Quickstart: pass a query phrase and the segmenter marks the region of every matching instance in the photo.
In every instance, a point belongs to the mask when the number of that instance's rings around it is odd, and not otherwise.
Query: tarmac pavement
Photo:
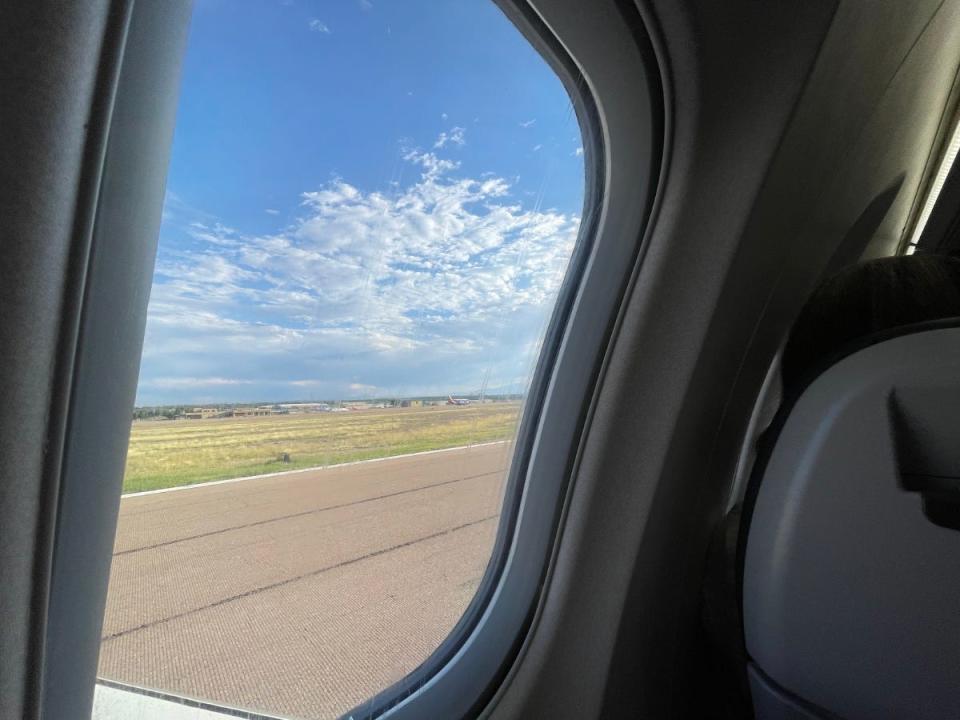
[[[100,656],[99,676],[125,683],[285,717],[335,718],[416,668],[445,638],[471,599],[488,562],[497,526],[505,473],[510,460],[511,445],[495,444],[123,497],[121,507]]]

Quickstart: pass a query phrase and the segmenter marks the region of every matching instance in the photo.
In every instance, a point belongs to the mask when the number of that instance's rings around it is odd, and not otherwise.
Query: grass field
[[[492,403],[462,407],[441,406],[422,408],[367,410],[339,413],[299,414],[243,418],[165,421],[135,421],[132,427],[123,492],[137,492],[229,478],[396,455],[511,438],[515,431],[520,409],[520,403]],[[286,452],[291,462],[281,462],[280,457]]]

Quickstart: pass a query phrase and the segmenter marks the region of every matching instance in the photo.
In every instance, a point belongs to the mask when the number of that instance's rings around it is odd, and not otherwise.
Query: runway
[[[334,718],[399,679],[419,665],[447,635],[471,599],[488,562],[500,511],[502,486],[512,447],[502,443],[127,497],[122,500],[103,631],[99,673],[103,678],[274,715],[299,718]]]

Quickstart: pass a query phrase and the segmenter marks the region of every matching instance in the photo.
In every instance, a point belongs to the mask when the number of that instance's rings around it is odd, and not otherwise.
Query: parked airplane
[[[463,406],[471,404],[471,400],[467,399],[463,399],[453,398],[452,396],[448,396],[447,404],[450,405]]]

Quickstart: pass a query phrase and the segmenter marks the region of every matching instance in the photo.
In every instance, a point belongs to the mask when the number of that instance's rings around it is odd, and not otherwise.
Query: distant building
[[[270,406],[260,406],[258,407],[237,407],[232,410],[232,415],[235,417],[251,417],[268,416],[281,413],[283,411],[277,410]]]
[[[333,409],[328,403],[320,402],[312,402],[310,403],[282,403],[278,406],[281,410],[292,413],[302,413],[329,412]]]
[[[179,417],[190,420],[201,420],[217,418],[242,417],[252,417],[269,416],[279,414],[287,414],[289,411],[282,408],[276,408],[272,406],[260,406],[256,407],[237,407],[224,409],[201,407],[196,407],[190,410],[185,411]]]
[[[191,410],[183,412],[183,417],[186,419],[195,420],[206,419],[217,416],[220,412],[217,408],[213,408],[196,407]]]

